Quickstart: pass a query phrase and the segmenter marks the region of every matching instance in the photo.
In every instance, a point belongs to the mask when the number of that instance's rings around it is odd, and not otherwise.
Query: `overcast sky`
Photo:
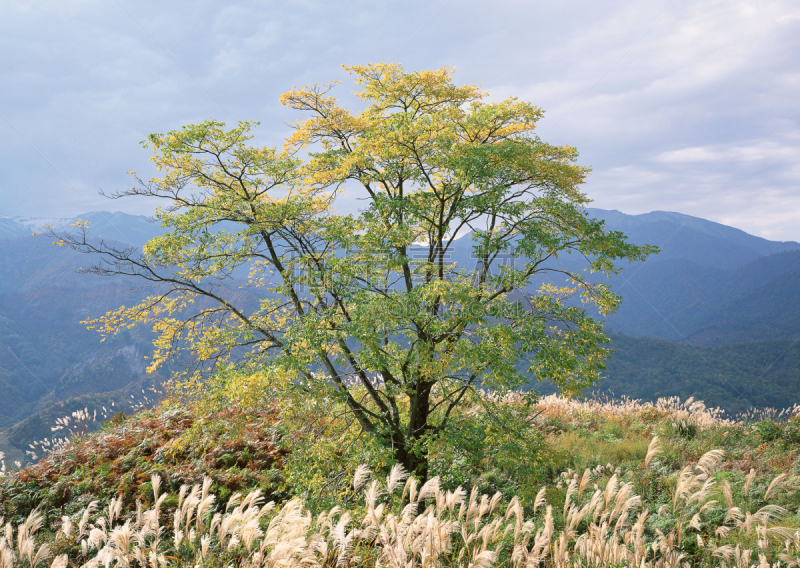
[[[675,211],[718,221],[770,239],[800,240],[800,4],[796,0],[722,1],[403,1],[302,1],[296,2],[101,0],[0,1],[0,215],[66,217],[93,210],[114,210],[150,214],[152,205],[134,200],[110,202],[97,195],[100,189],[110,192],[130,186],[129,170],[148,173],[150,153],[138,145],[150,132],[162,132],[211,117],[230,122],[251,118],[262,123],[257,132],[259,143],[278,146],[288,131],[284,121],[299,118],[279,105],[279,95],[293,86],[347,79],[340,65],[394,60],[409,70],[456,66],[456,82],[481,85],[498,98],[516,95],[546,109],[538,134],[548,142],[575,145],[593,172],[584,188],[597,207],[637,214],[654,210]],[[345,101],[351,98],[351,86],[344,83],[336,94]]]

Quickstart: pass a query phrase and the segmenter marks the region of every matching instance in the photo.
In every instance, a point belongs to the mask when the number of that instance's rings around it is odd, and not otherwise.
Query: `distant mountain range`
[[[677,213],[658,212],[636,215],[590,208],[589,215],[604,219],[609,229],[622,231],[636,244],[656,244],[662,251],[645,262],[628,265],[608,283],[623,299],[620,310],[606,320],[618,355],[609,363],[608,379],[597,388],[646,399],[669,395],[694,396],[737,413],[749,408],[800,403],[800,351],[797,346],[800,335],[800,243],[769,241],[717,223]],[[80,275],[75,270],[93,260],[54,244],[44,236],[32,237],[46,224],[63,231],[78,219],[0,218],[0,429],[0,451],[12,453],[47,434],[57,415],[79,407],[116,402],[119,409],[129,408],[141,398],[141,390],[156,387],[169,377],[169,368],[153,377],[144,373],[143,358],[151,349],[148,333],[138,330],[100,344],[99,337],[78,322],[135,300],[144,292],[131,291],[131,282]],[[162,230],[143,216],[101,212],[79,217],[90,222],[92,236],[140,247]],[[463,264],[472,262],[470,238],[461,238],[453,250],[450,259]],[[580,260],[567,257],[557,262],[575,268]]]
[[[655,244],[661,248],[661,253],[647,263],[677,260],[688,261],[700,266],[722,269],[738,268],[763,257],[783,252],[800,250],[800,243],[770,241],[747,233],[738,229],[703,219],[678,213],[657,211],[638,215],[628,215],[615,210],[588,208],[589,216],[605,220],[607,228],[624,232],[634,244]]]
[[[80,220],[89,221],[92,235],[121,243],[141,246],[154,237],[164,232],[158,223],[154,223],[147,216],[132,215],[121,212],[92,212],[72,218],[58,218],[0,217],[0,239],[5,240],[31,236],[35,233],[40,232],[47,226],[59,231],[69,230],[71,225]]]
[[[727,343],[771,339],[794,339],[800,337],[800,243],[769,241],[720,224],[676,213],[655,212],[641,215],[625,215],[619,212],[590,209],[590,215],[605,219],[607,228],[623,231],[636,244],[655,244],[662,250],[645,262],[631,265],[609,281],[613,290],[624,298],[618,313],[608,318],[607,325],[619,333],[635,336],[645,336],[700,345],[721,345]]]
[[[590,216],[605,220],[607,229],[623,231],[632,243],[657,245],[661,251],[644,262],[623,265],[622,272],[607,279],[592,274],[588,278],[607,282],[613,291],[623,297],[621,308],[607,319],[607,326],[617,332],[638,337],[649,337],[700,345],[721,345],[726,343],[770,339],[793,339],[800,336],[800,243],[770,241],[724,225],[678,213],[656,212],[639,215],[628,215],[615,211],[588,209]],[[473,243],[467,235],[457,240],[449,260],[460,264],[475,263],[470,257]],[[579,272],[586,262],[576,255],[563,255],[548,265]]]

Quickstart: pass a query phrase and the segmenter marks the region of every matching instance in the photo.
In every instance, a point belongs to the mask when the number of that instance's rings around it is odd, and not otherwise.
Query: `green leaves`
[[[364,431],[380,437],[409,470],[426,473],[425,445],[446,430],[453,410],[478,387],[509,391],[529,380],[517,370],[522,359],[538,379],[549,378],[565,392],[576,393],[597,380],[608,354],[601,324],[591,318],[577,300],[592,304],[603,314],[616,310],[619,298],[582,271],[615,273],[618,260],[642,260],[654,249],[630,245],[621,233],[605,231],[601,222],[587,218],[580,186],[589,170],[576,164],[576,149],[544,143],[533,132],[544,111],[517,99],[487,103],[478,87],[454,85],[451,69],[407,73],[395,63],[350,67],[367,107],[356,116],[339,105],[324,86],[292,90],[281,101],[313,116],[298,125],[283,149],[251,147],[253,122],[242,122],[230,129],[214,119],[148,138],[160,176],[140,185],[127,194],[163,198],[167,205],[156,213],[167,233],[149,242],[140,260],[109,252],[121,273],[139,275],[166,290],[139,306],[110,313],[100,326],[106,330],[136,322],[149,323],[159,334],[160,361],[183,345],[212,366],[237,353],[249,364],[262,365],[258,384],[274,384],[274,393],[293,388],[336,390]],[[456,238],[470,232],[476,266],[460,265],[450,260]],[[361,200],[360,212],[346,217],[334,208],[343,186]],[[587,260],[579,270],[553,263],[569,253]],[[235,291],[233,276],[249,273],[248,295]],[[311,149],[303,161],[297,152]]]

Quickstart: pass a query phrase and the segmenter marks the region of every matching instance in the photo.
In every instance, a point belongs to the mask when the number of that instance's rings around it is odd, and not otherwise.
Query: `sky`
[[[0,0],[0,216],[69,217],[98,209],[150,215],[154,203],[132,198],[111,202],[97,192],[113,193],[131,185],[129,170],[151,176],[150,153],[138,144],[151,132],[164,132],[213,117],[231,124],[239,120],[260,120],[256,143],[277,147],[290,131],[286,123],[301,117],[280,105],[278,96],[295,85],[344,81],[333,93],[354,109],[353,87],[341,65],[391,61],[413,70],[454,66],[456,83],[481,85],[497,100],[513,95],[542,107],[546,113],[536,130],[546,142],[576,146],[582,163],[593,168],[584,188],[596,207],[635,214],[658,210],[673,211],[714,220],[772,240],[800,240],[800,4],[794,0],[722,1],[559,1],[519,0],[296,1],[177,0],[166,3],[147,0]]]

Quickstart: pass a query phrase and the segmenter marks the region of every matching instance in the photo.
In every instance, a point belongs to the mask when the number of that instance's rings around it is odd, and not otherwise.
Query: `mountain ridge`
[[[730,241],[757,251],[763,256],[787,250],[800,250],[800,243],[793,241],[773,241],[750,234],[740,229],[705,219],[676,212],[656,211],[640,214],[626,214],[616,210],[606,210],[595,208],[587,208],[587,212],[596,217],[604,219],[609,225],[613,225],[616,230],[621,230],[627,234],[625,227],[639,226],[656,222],[664,222],[669,223]]]
[[[49,227],[57,231],[68,231],[73,224],[79,221],[89,221],[90,236],[101,237],[118,242],[141,247],[151,238],[163,233],[161,227],[149,217],[141,215],[134,215],[119,211],[114,212],[100,211],[95,211],[73,217],[57,218],[17,217],[0,216],[0,239],[12,239],[31,236],[35,233],[40,233]]]

